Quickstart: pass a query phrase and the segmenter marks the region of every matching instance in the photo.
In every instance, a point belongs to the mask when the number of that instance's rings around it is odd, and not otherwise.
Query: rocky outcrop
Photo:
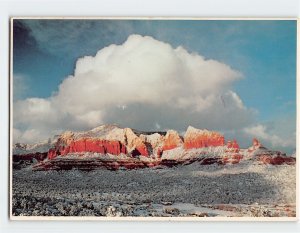
[[[252,146],[247,149],[247,154],[251,155],[253,160],[255,160],[261,163],[261,164],[278,165],[286,164],[290,165],[294,165],[296,162],[296,158],[295,158],[291,156],[286,156],[286,154],[281,152],[282,151],[276,151],[270,150],[263,146],[259,140],[253,137]]]
[[[133,152],[134,156],[142,155],[143,156],[149,156],[148,148],[147,147],[144,141],[133,132],[132,129],[128,128],[123,129],[119,128],[114,128],[111,132],[110,131],[106,137],[107,140],[117,140],[121,142],[122,144],[126,146],[128,153]]]
[[[147,147],[149,154],[153,154],[151,155],[157,158],[160,158],[163,152],[162,147],[163,147],[164,135],[162,135],[158,133],[155,133],[151,134],[140,134],[139,137]]]
[[[194,162],[198,162],[203,165],[216,164],[222,165],[229,164],[236,164],[243,160],[258,161],[262,164],[280,165],[283,164],[295,164],[296,158],[286,156],[285,154],[278,151],[267,150],[257,139],[253,139],[252,146],[247,149],[242,149],[236,140],[228,141],[225,146],[224,136],[220,133],[206,130],[197,129],[189,126],[183,138],[176,131],[172,130],[161,133],[154,132],[150,133],[133,130],[129,128],[121,128],[114,125],[103,125],[89,131],[83,132],[72,132],[68,131],[58,136],[53,141],[49,141],[34,145],[17,144],[14,148],[18,156],[14,155],[14,161],[21,159],[31,161],[34,159],[40,163],[34,166],[36,170],[43,169],[67,169],[76,167],[85,170],[94,169],[98,167],[103,167],[114,170],[123,167],[127,169],[162,166],[174,166],[180,164],[186,165]],[[42,152],[35,152],[40,149]],[[47,161],[43,160],[47,157]]]
[[[17,143],[13,145],[13,155],[27,155],[31,154],[48,152],[49,149],[55,145],[56,139],[53,140],[49,139],[48,140],[40,142],[40,143],[33,144]]]
[[[224,146],[225,140],[224,141],[224,136],[217,132],[210,131],[206,130],[197,129],[193,127],[189,126],[184,136],[184,148],[187,149],[200,148],[207,147],[211,147]]]
[[[36,162],[40,162],[47,158],[47,152],[34,152],[36,153],[22,154],[17,154],[13,155],[13,168],[16,169],[20,169],[27,166],[34,164]]]
[[[259,141],[258,139],[254,138],[253,139],[252,143],[253,149],[257,149],[261,147],[262,147],[262,145]]]
[[[134,156],[149,156],[148,149],[146,145],[131,129],[127,128],[123,129],[116,127],[111,128],[111,130],[107,130],[107,127],[104,127],[105,133],[101,133],[101,128],[97,128],[97,132],[94,128],[90,133],[80,134],[76,134],[71,132],[67,132],[61,135],[58,139],[55,147],[50,149],[48,153],[48,158],[52,159],[59,155],[63,156],[69,154],[75,153],[79,153],[92,152],[102,154],[110,154],[114,155],[125,154],[130,154]]]
[[[248,148],[248,152],[252,152],[260,149],[264,150],[266,149],[261,143],[258,139],[254,138],[253,137],[252,144],[253,145]]]
[[[164,151],[169,150],[182,146],[183,142],[182,140],[177,132],[173,130],[169,130],[166,135],[163,141],[163,145],[162,150]]]
[[[13,158],[13,162],[28,161],[33,161],[34,159],[38,161],[42,161],[47,157],[47,153],[43,152],[45,153],[36,152],[36,153],[27,154],[19,155],[14,155]]]
[[[236,140],[232,140],[234,141],[228,141],[227,144],[227,151],[229,152],[233,152],[238,153],[240,149],[239,145]]]
[[[123,154],[127,154],[127,151],[125,145],[124,145],[118,141],[112,140],[111,141],[98,139],[81,139],[76,141],[68,140],[68,144],[65,145],[63,144],[58,143],[57,147],[55,148],[50,149],[48,153],[48,159],[52,159],[59,155],[64,156],[70,153],[77,153],[92,152],[101,154],[105,154],[107,153],[115,155]]]
[[[284,156],[280,155],[276,155],[262,154],[257,156],[256,159],[263,164],[278,165],[286,164],[290,165],[294,165],[296,162],[296,158],[292,157]]]

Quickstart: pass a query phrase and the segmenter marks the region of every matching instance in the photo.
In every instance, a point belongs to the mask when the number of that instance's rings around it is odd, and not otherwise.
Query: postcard
[[[229,220],[270,220],[287,221],[296,220],[296,87],[297,19],[250,19],[152,18],[40,18],[16,17],[11,19],[10,135],[11,139],[10,168],[11,173],[10,216],[13,220],[53,219],[98,220]]]

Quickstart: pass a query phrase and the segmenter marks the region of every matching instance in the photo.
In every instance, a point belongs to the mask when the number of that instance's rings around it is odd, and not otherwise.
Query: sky
[[[161,130],[174,129],[183,134],[189,125],[199,128],[206,128],[224,133],[226,139],[237,139],[242,147],[249,147],[253,137],[258,138],[265,146],[291,153],[296,149],[296,20],[290,20],[156,20],[32,20],[18,19],[13,22],[13,111],[14,141],[30,143],[44,140],[65,130],[87,130],[103,124],[114,123],[141,130]]]

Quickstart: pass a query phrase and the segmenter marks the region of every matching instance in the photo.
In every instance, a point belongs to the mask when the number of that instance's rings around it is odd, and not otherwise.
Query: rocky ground
[[[78,170],[60,171],[32,171],[30,166],[13,172],[13,216],[145,216],[169,217],[186,216],[208,217],[221,216],[244,216],[267,217],[295,216],[296,190],[296,172],[295,165],[282,165],[278,166],[268,165],[261,165],[246,161],[240,164],[230,165],[202,165],[195,163],[188,165],[180,165],[169,168],[149,168],[128,170],[124,169],[113,171],[102,169],[87,172]]]

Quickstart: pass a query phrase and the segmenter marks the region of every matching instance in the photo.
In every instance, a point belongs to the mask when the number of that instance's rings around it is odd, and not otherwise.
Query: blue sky
[[[207,59],[213,59],[223,63],[242,74],[242,78],[232,84],[230,89],[237,93],[245,106],[255,112],[255,124],[264,124],[271,134],[279,133],[283,138],[295,132],[296,116],[296,20],[277,21],[261,20],[257,21],[253,20],[225,20],[219,21],[181,20],[86,20],[14,20],[13,71],[15,79],[14,96],[14,101],[23,100],[33,97],[42,98],[48,98],[58,92],[58,87],[68,75],[73,75],[77,59],[84,56],[93,56],[104,47],[114,44],[121,44],[125,42],[129,35],[135,34],[151,36],[155,39],[169,44],[174,48],[181,46],[191,53],[199,54]],[[286,122],[286,127],[282,127]],[[293,146],[289,146],[291,151]]]

